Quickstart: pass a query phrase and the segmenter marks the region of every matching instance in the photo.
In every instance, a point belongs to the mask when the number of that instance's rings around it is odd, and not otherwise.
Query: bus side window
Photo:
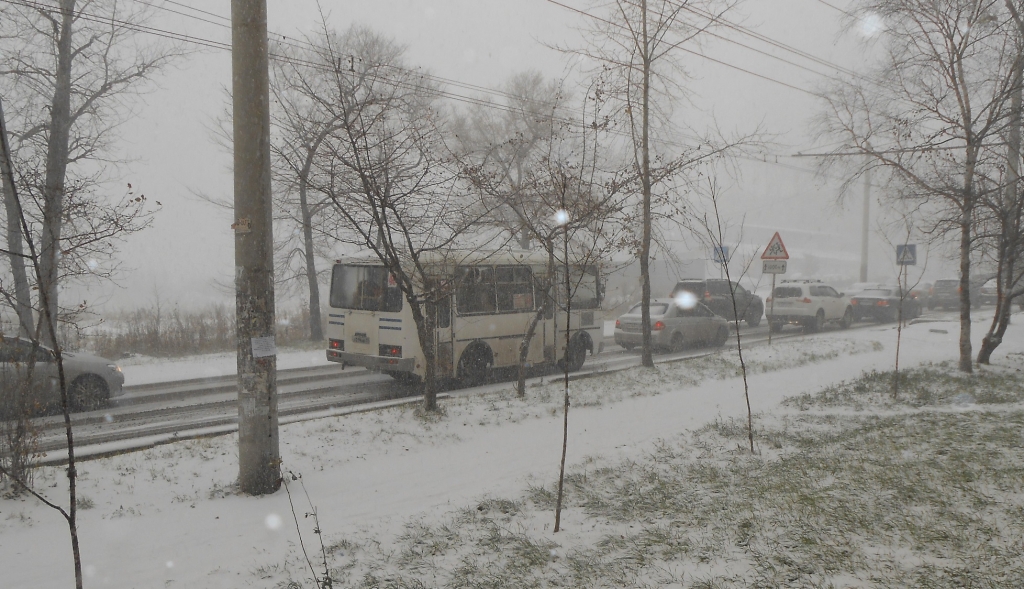
[[[442,296],[435,306],[437,313],[435,326],[438,328],[447,328],[451,326],[451,296],[446,294]]]
[[[457,308],[460,314],[493,313],[496,309],[496,295],[492,267],[463,267],[457,273],[458,278],[457,299]]]
[[[497,294],[497,311],[502,312],[525,312],[534,310],[533,274],[530,268],[523,266],[500,266],[495,269],[495,279]]]

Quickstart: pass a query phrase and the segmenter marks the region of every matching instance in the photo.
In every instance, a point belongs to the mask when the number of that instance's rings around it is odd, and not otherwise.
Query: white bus
[[[536,311],[542,307],[547,267],[547,254],[505,251],[474,254],[457,262],[439,262],[425,264],[433,280],[451,285],[450,294],[424,312],[436,312],[435,346],[438,378],[455,377],[470,385],[484,381],[492,369],[518,366],[519,346]],[[424,361],[412,313],[394,278],[378,260],[339,260],[332,269],[327,331],[328,342],[327,359],[345,365],[356,365],[387,374],[401,381],[414,382],[424,377]],[[572,291],[568,364],[570,371],[578,370],[602,333],[600,310],[602,289],[598,267],[589,265],[570,268]],[[555,272],[557,305],[550,305],[538,324],[528,350],[528,364],[561,363],[566,357],[566,323],[564,274],[560,268]]]

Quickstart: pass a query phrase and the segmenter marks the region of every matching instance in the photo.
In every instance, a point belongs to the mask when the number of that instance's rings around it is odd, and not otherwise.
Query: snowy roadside
[[[117,361],[125,376],[125,387],[198,378],[211,378],[235,375],[237,358],[234,351],[167,359],[138,356]],[[281,350],[277,357],[277,366],[279,370],[329,365],[324,347],[314,349],[291,349]]]
[[[532,388],[525,402],[507,392],[449,400],[443,418],[426,420],[406,408],[292,424],[281,428],[283,467],[299,474],[319,512],[326,541],[334,547],[332,566],[346,566],[345,546],[360,545],[363,554],[401,556],[410,519],[432,531],[469,505],[500,510],[505,503],[480,501],[486,497],[518,499],[530,492],[539,506],[556,476],[561,437],[560,392],[557,383]],[[237,467],[234,435],[175,444],[90,462],[82,465],[80,489],[91,508],[82,512],[83,553],[89,587],[148,587],[158,585],[192,587],[282,586],[290,579],[312,587],[298,559],[297,537],[284,491],[261,499],[238,496],[231,491]],[[678,446],[681,434],[699,431],[707,425],[745,422],[742,382],[735,377],[734,352],[662,366],[655,372],[636,369],[574,382],[568,461],[574,473],[611,472],[625,461],[642,461],[669,445]],[[751,399],[759,432],[775,426],[780,401],[858,377],[864,370],[890,369],[896,331],[886,326],[749,349],[744,354],[751,367]],[[58,516],[32,501],[0,501],[0,566],[10,587],[64,586],[70,577],[66,535]],[[911,367],[927,360],[951,359],[955,352],[956,326],[932,323],[912,326],[904,331],[901,365]],[[553,535],[546,527],[551,513],[541,508],[515,523],[559,546],[592,543],[596,538],[579,532],[594,523],[575,507],[566,513],[567,534]],[[44,468],[37,475],[37,485],[58,498],[63,482],[60,469]],[[996,363],[1024,350],[1024,340],[1012,329],[996,357]],[[315,540],[303,515],[307,508],[300,488],[292,485],[308,549]],[[759,433],[758,447],[768,455],[773,447]]]

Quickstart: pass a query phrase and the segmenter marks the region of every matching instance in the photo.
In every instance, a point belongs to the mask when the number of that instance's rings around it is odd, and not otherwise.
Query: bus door
[[[451,295],[447,294],[442,297],[436,305],[431,305],[436,313],[435,318],[435,339],[437,376],[452,376],[454,363],[453,354],[453,329]]]

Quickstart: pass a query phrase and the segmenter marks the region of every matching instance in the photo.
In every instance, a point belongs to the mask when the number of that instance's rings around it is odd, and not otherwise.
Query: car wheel
[[[636,347],[632,344],[628,344],[624,343],[620,345],[622,346],[621,347],[628,351],[630,351],[634,349]]]
[[[782,330],[784,326],[784,322],[769,322],[769,331],[772,333],[777,333]]]
[[[685,342],[682,333],[676,331],[671,338],[670,351],[675,352],[679,352],[683,350],[685,346]]]
[[[87,411],[106,407],[109,401],[109,389],[107,383],[97,375],[84,375],[75,380],[68,389],[70,406],[72,411]]]
[[[824,325],[825,318],[824,311],[819,309],[816,315],[805,323],[805,332],[812,333],[820,332]]]
[[[842,329],[847,329],[851,326],[854,321],[854,316],[853,311],[851,307],[847,307],[842,319],[839,324]]]
[[[747,313],[745,320],[748,326],[752,328],[756,327],[760,324],[763,313],[763,309],[756,307],[752,307]]]
[[[471,387],[480,385],[487,381],[489,363],[488,359],[482,350],[478,348],[476,349],[468,350],[462,354],[458,366],[458,378],[463,385]]]
[[[719,347],[723,346],[728,339],[729,335],[729,331],[728,327],[723,326],[719,328],[719,329],[712,343],[715,347]]]

